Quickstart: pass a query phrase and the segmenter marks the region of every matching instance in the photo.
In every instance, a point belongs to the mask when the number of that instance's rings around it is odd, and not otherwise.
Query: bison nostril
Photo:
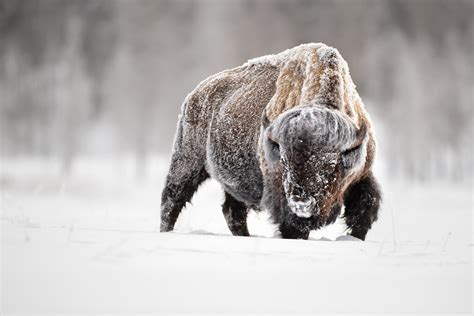
[[[303,193],[303,189],[299,186],[295,186],[293,189],[293,194],[295,197],[295,199],[302,200]]]

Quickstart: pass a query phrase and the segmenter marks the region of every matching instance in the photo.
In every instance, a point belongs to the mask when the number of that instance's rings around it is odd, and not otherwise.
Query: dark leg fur
[[[320,227],[334,223],[339,215],[342,207],[340,204],[336,204],[331,208],[331,213],[328,218],[321,222],[321,221],[318,217],[314,217],[306,219],[304,218],[300,218],[293,214],[289,214],[280,225],[279,228],[282,238],[287,239],[308,239],[311,230],[319,229]]]
[[[279,226],[280,233],[282,238],[287,239],[308,239],[310,231],[313,225],[312,220],[308,219],[299,218],[294,214],[288,214],[281,224]]]
[[[203,167],[198,173],[191,174],[179,183],[174,183],[171,176],[169,175],[166,181],[165,187],[162,194],[161,215],[161,220],[160,231],[165,232],[172,231],[179,215],[186,203],[189,202],[200,184],[210,176]]]
[[[248,210],[244,203],[238,201],[226,192],[225,195],[225,201],[222,206],[222,210],[226,220],[228,226],[233,235],[238,236],[249,236],[247,225],[247,218]]]
[[[349,234],[364,241],[368,231],[371,227],[373,222],[377,220],[379,207],[381,200],[381,195],[379,187],[375,179],[371,174],[350,186],[344,196],[345,211],[344,215],[346,224],[351,231]]]
[[[325,225],[329,225],[335,223],[339,215],[341,214],[342,204],[336,204],[332,206],[330,215],[329,216],[326,220],[324,224]],[[322,226],[321,224],[320,226]],[[318,226],[317,228],[319,228]]]
[[[281,237],[285,239],[308,239],[310,231],[309,229],[301,229],[298,227],[285,222],[284,221],[281,225],[280,223],[279,229],[281,233]]]

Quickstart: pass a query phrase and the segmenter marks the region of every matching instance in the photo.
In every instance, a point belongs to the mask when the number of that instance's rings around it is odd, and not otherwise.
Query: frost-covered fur
[[[279,225],[282,238],[307,238],[311,230],[334,222],[345,203],[345,220],[353,236],[363,239],[377,217],[380,198],[378,186],[370,171],[376,150],[372,125],[353,83],[346,63],[337,50],[320,43],[301,45],[278,54],[253,59],[239,67],[221,72],[205,80],[186,97],[179,120],[170,167],[162,197],[161,231],[171,231],[180,212],[202,182],[210,176],[220,182],[226,194],[223,211],[230,230],[236,235],[248,235],[246,216],[249,208],[269,210],[275,223]]]

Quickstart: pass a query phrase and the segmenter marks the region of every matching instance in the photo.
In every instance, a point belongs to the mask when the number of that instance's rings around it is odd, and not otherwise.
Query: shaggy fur
[[[363,239],[377,217],[380,198],[379,190],[371,171],[375,150],[375,139],[371,122],[355,89],[346,63],[337,50],[322,44],[304,44],[276,55],[270,55],[251,60],[240,67],[224,71],[205,80],[186,97],[179,120],[170,167],[162,197],[161,231],[171,231],[183,206],[190,200],[200,183],[210,176],[221,184],[226,194],[223,211],[230,230],[235,235],[248,236],[246,221],[248,209],[269,209],[274,222],[278,224],[283,238],[307,238],[310,231],[334,222],[345,203],[345,219],[352,234]]]

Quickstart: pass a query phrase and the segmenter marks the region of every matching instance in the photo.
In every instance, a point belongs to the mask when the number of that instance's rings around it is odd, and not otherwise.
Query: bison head
[[[365,161],[367,141],[367,129],[364,122],[359,129],[352,120],[344,113],[321,106],[306,106],[295,108],[280,115],[270,124],[264,114],[261,140],[264,156],[262,170],[265,182],[263,203],[265,207],[283,210],[288,208],[299,217],[306,218],[317,216],[323,217],[328,216],[332,206],[341,203],[342,195],[344,189],[355,175],[362,170]]]

